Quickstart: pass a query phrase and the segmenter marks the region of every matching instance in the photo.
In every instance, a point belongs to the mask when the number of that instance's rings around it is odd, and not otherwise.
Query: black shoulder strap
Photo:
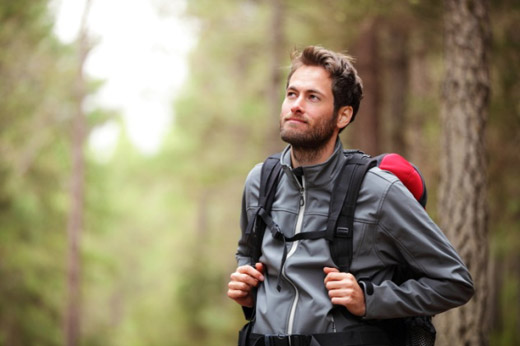
[[[352,245],[354,214],[361,185],[367,170],[376,165],[376,161],[359,151],[344,151],[347,159],[335,183],[330,203],[328,221],[325,236],[329,241],[332,259],[341,271],[349,272],[353,254]],[[261,255],[262,242],[266,227],[266,222],[271,220],[269,216],[274,200],[281,170],[280,158],[282,154],[278,153],[267,158],[262,165],[258,206],[254,216],[249,221],[245,234],[250,254],[252,266],[258,261]],[[309,234],[299,234],[292,238],[284,239],[288,241],[303,239],[317,239],[323,237],[322,231]],[[272,227],[276,231],[278,227]]]
[[[354,214],[361,185],[368,170],[376,165],[376,161],[361,152],[357,152],[346,151],[345,153],[347,160],[335,182],[329,210],[329,218],[327,226],[327,239],[329,240],[331,255],[334,262],[342,272],[350,272],[350,267],[353,255],[353,234]]]
[[[263,236],[266,228],[266,224],[262,218],[261,215],[269,214],[273,204],[279,179],[281,169],[280,158],[282,153],[277,153],[267,158],[264,162],[261,171],[259,194],[258,206],[256,211],[254,217],[250,219],[246,231],[247,243],[249,248],[252,265],[254,265],[259,259],[261,255],[261,251]]]

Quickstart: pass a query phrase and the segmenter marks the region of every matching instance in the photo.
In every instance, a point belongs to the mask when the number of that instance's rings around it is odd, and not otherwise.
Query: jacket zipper
[[[287,332],[288,336],[289,335],[293,334],[294,320],[297,306],[299,298],[299,292],[297,288],[291,280],[287,277],[286,272],[285,265],[282,271],[283,277],[291,284],[295,291],[295,297],[291,309],[289,317]],[[297,234],[301,232],[303,225],[303,218],[305,210],[305,178],[303,175],[302,180],[302,185],[300,189],[300,206],[296,225],[295,234]],[[287,255],[287,259],[296,251],[299,241],[294,241]]]

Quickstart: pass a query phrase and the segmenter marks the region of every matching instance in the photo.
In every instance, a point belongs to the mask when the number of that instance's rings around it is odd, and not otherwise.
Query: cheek
[[[281,118],[290,112],[290,105],[286,98],[284,100],[281,106],[280,118]]]

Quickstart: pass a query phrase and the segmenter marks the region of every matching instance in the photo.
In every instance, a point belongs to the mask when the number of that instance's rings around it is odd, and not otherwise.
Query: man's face
[[[303,65],[296,70],[291,77],[286,92],[285,98],[282,105],[280,117],[280,133],[282,140],[298,148],[316,149],[321,147],[330,141],[339,130],[337,126],[336,116],[334,114],[334,98],[332,92],[332,82],[328,72],[321,67]]]

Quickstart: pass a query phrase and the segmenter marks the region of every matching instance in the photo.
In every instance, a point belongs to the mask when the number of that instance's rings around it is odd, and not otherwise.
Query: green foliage
[[[0,345],[58,345],[61,340],[61,319],[64,265],[64,229],[65,211],[63,202],[64,172],[68,167],[62,156],[67,155],[66,138],[61,131],[61,119],[57,119],[57,103],[68,100],[68,89],[60,89],[60,83],[70,81],[69,74],[58,66],[58,62],[67,49],[59,47],[50,32],[51,24],[47,17],[45,1],[22,1],[18,2],[2,1],[0,5],[0,44],[3,48],[0,54],[0,129],[0,227],[1,231],[0,242],[0,293],[3,297],[0,303]]]
[[[186,14],[198,22],[198,42],[190,56],[190,75],[173,105],[176,118],[159,153],[154,156],[143,156],[131,145],[116,112],[97,108],[88,115],[89,130],[108,121],[120,122],[122,135],[111,159],[99,162],[95,153],[87,150],[85,225],[82,241],[82,345],[234,345],[237,331],[244,322],[240,308],[225,296],[227,279],[235,267],[234,254],[239,234],[238,222],[243,183],[249,170],[272,150],[270,133],[276,128],[277,114],[268,113],[272,45],[271,32],[272,2],[250,0],[227,0],[223,1],[189,0]],[[69,205],[71,115],[74,109],[71,88],[77,60],[75,48],[58,43],[52,36],[46,0],[0,1],[0,154],[0,296],[0,345],[62,345],[62,320],[65,299],[66,219]],[[421,90],[407,90],[406,124],[400,124],[405,137],[418,129],[421,139],[408,145],[417,149],[417,163],[426,176],[430,195],[429,210],[435,217],[435,192],[438,179],[439,95],[442,72],[442,5],[437,1],[416,0],[404,1],[283,1],[283,49],[287,53],[279,64],[285,75],[290,49],[315,43],[354,54],[360,31],[366,20],[378,19],[381,51],[382,91],[392,90],[393,82],[388,76],[389,54],[394,42],[391,29],[399,28],[409,35],[408,56],[423,55]],[[496,281],[496,317],[493,327],[492,345],[518,344],[518,308],[508,302],[518,301],[518,264],[520,206],[518,177],[520,113],[518,100],[520,44],[518,38],[519,8],[515,2],[504,0],[492,3],[491,14],[494,36],[491,58],[493,93],[488,129],[490,225],[492,256],[506,267]],[[383,111],[382,136],[391,148],[386,127],[394,115]],[[88,81],[88,93],[94,93],[102,81]],[[388,109],[392,101],[383,94],[383,108]],[[341,134],[349,144],[352,128]],[[279,87],[283,95],[283,79]]]
[[[68,194],[71,171],[70,152],[71,115],[74,109],[71,86],[74,80],[77,62],[74,48],[60,44],[52,34],[52,22],[49,15],[47,1],[0,1],[0,44],[2,48],[0,53],[0,147],[0,293],[3,298],[0,304],[0,345],[61,345],[63,338],[62,332],[64,303],[66,296],[65,284],[67,235],[66,228],[69,198]],[[104,207],[92,208],[90,201],[98,193],[97,186],[103,183],[103,177],[86,177],[90,185],[87,195],[87,219],[96,221],[99,229],[107,211]],[[96,116],[92,117],[93,126],[107,117],[106,112],[96,111]],[[96,84],[92,83],[91,91],[95,90]]]

